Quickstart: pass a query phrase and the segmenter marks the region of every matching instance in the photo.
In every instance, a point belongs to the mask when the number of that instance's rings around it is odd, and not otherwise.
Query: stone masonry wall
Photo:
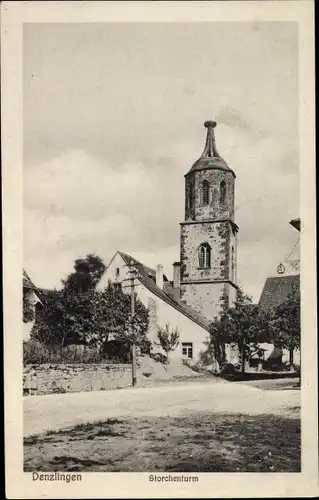
[[[224,280],[230,278],[230,246],[231,230],[229,222],[216,222],[197,223],[181,224],[181,281],[200,280]],[[209,243],[212,249],[211,260],[211,269],[199,269],[198,250],[199,246],[205,242]]]
[[[127,387],[131,385],[131,366],[128,364],[92,364],[88,365],[56,364],[42,365],[28,365],[24,367],[23,374],[24,381],[23,386],[25,391],[32,390],[37,392],[37,394],[45,394],[67,392],[76,392],[109,389],[115,389],[121,387]]]
[[[196,172],[192,175],[186,178],[185,192],[186,200],[189,194],[190,184],[193,183],[194,189],[193,208],[188,208],[186,201],[185,210],[185,220],[205,220],[225,217],[226,218],[233,218],[234,214],[234,193],[235,185],[234,178],[231,172],[220,170],[214,170],[204,170]],[[203,205],[201,200],[202,194],[201,192],[203,180],[209,181],[209,205]],[[225,203],[220,206],[220,185],[221,181],[226,181],[226,194]]]
[[[233,218],[234,208],[234,178],[231,173],[219,170],[203,170],[196,173],[195,188],[195,220],[202,220],[222,217]],[[204,180],[208,181],[210,186],[209,193],[209,205],[203,206],[201,202],[201,194],[202,184]],[[221,181],[226,181],[226,196],[224,205],[220,205],[219,201],[220,197],[220,185]]]
[[[214,317],[220,313],[221,309],[225,303],[228,305],[229,297],[229,288],[234,288],[227,283],[201,283],[197,284],[191,283],[181,285],[181,299],[193,309],[209,320],[213,320]]]

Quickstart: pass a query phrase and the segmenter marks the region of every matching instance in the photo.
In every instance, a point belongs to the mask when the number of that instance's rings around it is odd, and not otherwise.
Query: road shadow
[[[300,427],[299,408],[290,408],[286,416],[280,416],[264,414],[251,416],[240,414],[232,414],[198,413],[176,418],[169,417],[161,418],[156,417],[127,419],[120,420],[114,419],[71,427],[42,435],[29,437],[24,440],[24,472],[38,471],[120,472],[300,472]]]

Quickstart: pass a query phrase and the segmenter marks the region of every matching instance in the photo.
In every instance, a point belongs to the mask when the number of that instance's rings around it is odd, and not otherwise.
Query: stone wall
[[[181,276],[180,297],[188,305],[208,319],[211,320],[213,316],[219,313],[223,305],[229,306],[233,303],[236,289],[231,283],[236,281],[236,256],[237,250],[236,246],[237,242],[228,221],[221,222],[181,223]],[[211,259],[211,267],[206,269],[199,268],[198,250],[199,246],[206,242],[210,244],[212,250]]]
[[[205,221],[206,220],[220,218],[233,218],[234,214],[234,204],[235,184],[233,174],[229,171],[214,169],[195,171],[194,173],[186,177],[185,186],[185,220]],[[203,181],[207,181],[209,185],[209,203],[203,206],[202,199],[202,189]],[[226,195],[224,204],[220,204],[220,184],[223,180],[226,184]],[[191,192],[193,201],[191,206],[187,200],[191,196]]]
[[[232,236],[229,222],[207,222],[203,223],[181,223],[181,262],[182,266],[181,273],[181,282],[199,280],[207,280],[211,281],[216,280],[226,280],[230,279],[230,250],[231,238]],[[206,242],[212,247],[211,262],[211,268],[207,269],[203,269],[199,268],[199,263],[198,250],[199,246]]]
[[[131,365],[127,364],[91,364],[87,365],[79,364],[75,365],[69,364],[47,364],[45,365],[28,365],[24,367],[23,374],[23,386],[24,392],[28,393],[30,389],[38,394],[45,394],[71,392],[75,392],[114,389],[123,387],[127,387],[131,385]]]
[[[219,314],[225,303],[228,305],[229,295],[229,288],[232,286],[227,283],[218,283],[197,283],[181,284],[181,299],[186,302],[186,304],[192,307],[192,309],[196,311],[206,318],[211,321],[215,316]]]

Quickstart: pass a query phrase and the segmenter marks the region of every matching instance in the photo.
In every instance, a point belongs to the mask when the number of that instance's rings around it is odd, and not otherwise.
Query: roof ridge
[[[23,269],[23,278],[26,280],[27,284],[32,285],[30,286],[36,289],[36,287],[30,277],[24,267]]]
[[[153,279],[149,275],[149,270],[156,274],[156,271],[148,266],[146,266],[142,263],[130,255],[124,252],[118,251],[118,252],[122,257],[127,264],[128,264],[131,259],[136,266],[136,264],[140,265],[145,272],[139,274],[136,278],[152,293],[153,293],[163,300],[172,307],[173,307],[189,319],[208,331],[209,326],[210,322],[200,314],[185,304],[181,300],[177,300],[169,295],[165,290],[158,287]],[[166,281],[163,283],[170,283],[166,276],[164,274]]]

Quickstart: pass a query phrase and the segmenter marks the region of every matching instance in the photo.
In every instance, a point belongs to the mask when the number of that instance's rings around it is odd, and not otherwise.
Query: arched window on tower
[[[202,184],[202,204],[204,205],[208,205],[209,203],[209,182],[206,180],[204,180]]]
[[[199,267],[202,268],[210,268],[211,266],[211,248],[209,244],[205,243],[199,246]]]
[[[194,197],[195,193],[194,186],[194,182],[195,181],[191,180],[188,185],[187,188],[186,200],[187,204],[187,209],[192,209],[194,206]]]
[[[223,179],[220,184],[220,204],[225,204],[226,200],[226,183]]]

